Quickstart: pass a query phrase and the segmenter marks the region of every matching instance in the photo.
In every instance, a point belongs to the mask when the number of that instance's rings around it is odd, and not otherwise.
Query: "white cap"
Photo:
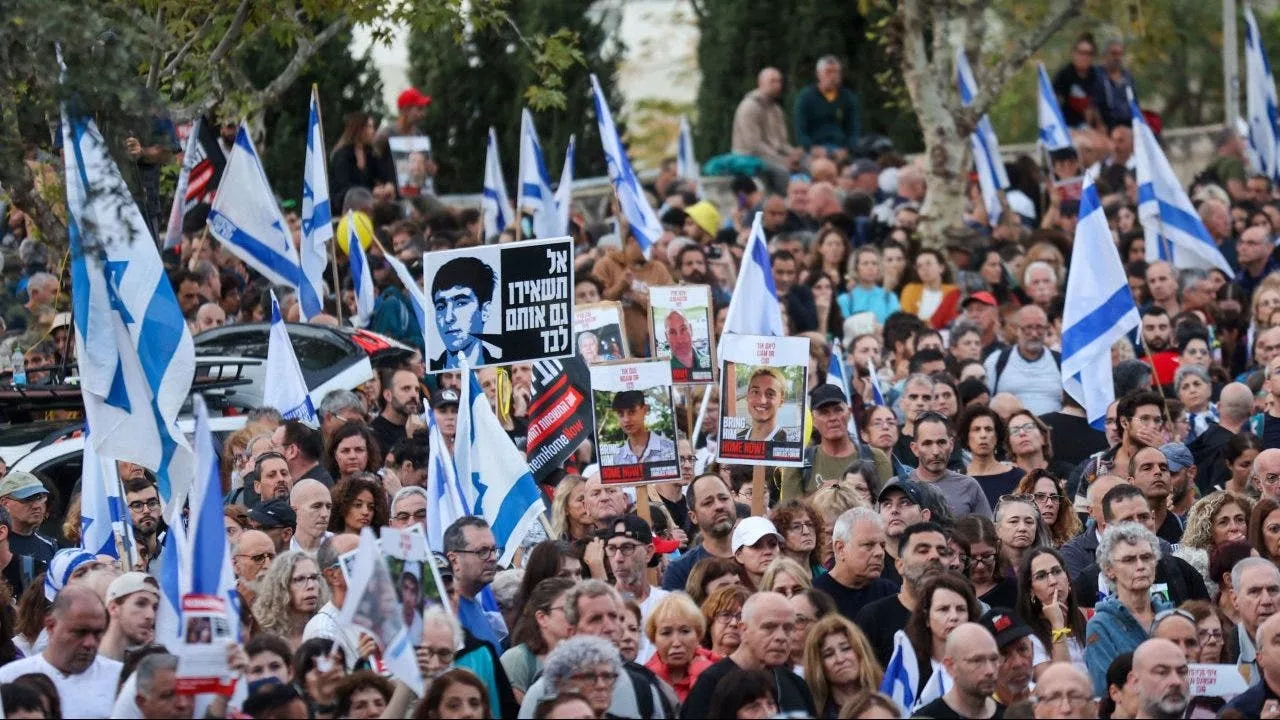
[[[107,590],[106,602],[109,603],[135,593],[144,591],[155,594],[158,598],[160,593],[158,582],[154,577],[142,572],[132,571],[123,574],[112,581]]]
[[[734,529],[731,541],[732,552],[736,553],[741,547],[754,545],[763,538],[771,534],[776,537],[781,545],[783,538],[777,531],[773,523],[765,517],[757,516],[752,516],[740,520]]]

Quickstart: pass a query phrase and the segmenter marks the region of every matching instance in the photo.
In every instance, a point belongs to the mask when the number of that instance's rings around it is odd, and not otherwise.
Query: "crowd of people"
[[[417,275],[424,253],[514,240],[514,228],[486,239],[478,210],[447,207],[431,196],[397,199],[377,147],[386,133],[411,134],[429,99],[416,90],[401,96],[400,117],[380,134],[368,116],[351,116],[333,155],[335,210],[362,212],[379,241],[367,250],[378,299],[369,328],[420,350],[381,364],[370,382],[318,398],[319,428],[258,407],[221,444],[224,503],[244,640],[227,649],[238,683],[233,696],[197,699],[207,717],[635,718],[888,717],[1280,717],[1280,267],[1276,257],[1280,196],[1267,177],[1248,172],[1241,138],[1224,130],[1213,162],[1190,187],[1201,219],[1233,271],[1177,268],[1148,258],[1138,212],[1127,104],[1111,102],[1131,79],[1116,41],[1099,67],[1093,37],[1081,36],[1054,83],[1076,135],[1045,170],[1025,156],[1010,164],[1009,210],[992,226],[978,194],[939,244],[917,235],[926,175],[889,147],[865,153],[857,97],[843,87],[839,59],[824,57],[795,107],[794,145],[780,106],[782,74],[767,67],[734,116],[733,152],[761,159],[757,177],[733,176],[737,207],[724,212],[667,162],[649,188],[665,232],[647,255],[626,231],[574,213],[575,302],[619,301],[632,356],[648,356],[650,285],[710,285],[715,339],[721,337],[753,218],[760,213],[785,332],[809,339],[809,435],[802,467],[769,467],[761,485],[749,468],[717,460],[721,399],[715,385],[676,388],[681,410],[706,403],[699,427],[678,412],[678,481],[629,487],[603,483],[590,440],[540,480],[552,512],[529,538],[498,538],[482,516],[449,523],[435,563],[447,597],[411,623],[423,697],[387,673],[376,637],[339,621],[349,588],[342,562],[364,529],[429,527],[427,411],[450,452],[456,440],[461,375],[428,371],[410,297],[384,257],[392,252]],[[133,537],[133,567],[82,550],[78,492],[57,518],[49,479],[0,465],[0,697],[6,717],[192,717],[198,703],[178,690],[178,658],[155,639],[169,513],[149,469],[117,462]],[[1093,175],[1141,317],[1141,328],[1111,347],[1115,398],[1099,430],[1062,386],[1063,297],[1079,205],[1076,180]],[[58,366],[75,358],[62,248],[50,247],[11,206],[2,239],[8,297],[3,360],[20,353],[25,384],[56,383]],[[164,260],[191,333],[270,319],[270,285],[195,224]],[[515,447],[527,447],[534,369],[519,364],[476,371],[485,395]],[[1242,693],[1194,693],[1191,665],[1241,669]],[[346,277],[311,323],[337,325],[355,316],[354,291]],[[276,287],[286,318],[299,317],[295,294]],[[846,388],[827,373],[833,355],[849,369]],[[509,567],[499,567],[506,541],[520,544]],[[296,205],[283,206],[295,237],[301,230]]]

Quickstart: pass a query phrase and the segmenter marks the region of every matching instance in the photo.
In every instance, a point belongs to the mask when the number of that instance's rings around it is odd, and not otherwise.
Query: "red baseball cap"
[[[991,293],[986,291],[980,291],[971,294],[963,303],[963,307],[967,307],[972,302],[979,302],[994,307],[998,307],[998,303]]]
[[[432,101],[431,96],[424,94],[416,88],[410,87],[402,92],[398,97],[397,105],[400,110],[412,107],[427,107]]]

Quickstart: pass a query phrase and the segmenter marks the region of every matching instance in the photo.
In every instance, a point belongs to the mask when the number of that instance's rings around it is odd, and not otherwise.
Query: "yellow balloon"
[[[351,214],[344,214],[339,223],[334,236],[338,246],[344,253],[348,253],[348,241],[350,230],[351,217],[354,215],[355,231],[362,248],[367,250],[372,243],[374,235],[374,226],[370,217],[365,212],[357,211]]]

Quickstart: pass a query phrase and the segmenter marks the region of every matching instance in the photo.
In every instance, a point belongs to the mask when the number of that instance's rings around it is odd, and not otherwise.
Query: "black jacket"
[[[1181,558],[1172,555],[1170,550],[1166,544],[1157,565],[1155,583],[1167,583],[1170,602],[1177,606],[1188,600],[1210,600],[1203,578],[1191,565]],[[1072,583],[1080,607],[1094,607],[1097,602],[1099,566],[1096,562],[1085,569]]]

